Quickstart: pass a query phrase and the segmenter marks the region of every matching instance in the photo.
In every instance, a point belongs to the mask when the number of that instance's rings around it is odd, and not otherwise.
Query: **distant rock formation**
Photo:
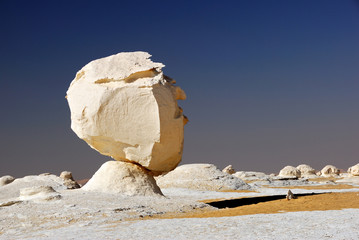
[[[316,176],[316,170],[310,166],[306,164],[301,164],[296,167],[300,172],[301,173],[301,177],[307,177]]]
[[[325,177],[334,177],[339,175],[340,171],[338,168],[332,165],[328,165],[326,166],[320,171],[319,175]]]
[[[349,168],[347,172],[351,175],[354,176],[359,176],[359,163]]]
[[[283,177],[285,178],[287,177],[292,178],[294,178],[292,177],[297,178],[301,177],[301,171],[296,168],[292,166],[287,166],[283,168],[279,173],[279,177]]]
[[[229,165],[223,169],[222,172],[224,172],[230,174],[234,174],[235,172],[234,167],[233,169],[232,165]]]
[[[210,190],[214,191],[227,190],[244,190],[252,188],[246,183],[242,180],[232,175],[225,173],[218,169],[215,165],[211,164],[186,164],[178,167],[174,170],[164,175],[160,176],[156,178],[158,185],[162,188],[186,188],[200,190]]]
[[[8,184],[14,181],[15,179],[14,177],[7,175],[0,178],[0,186],[3,186]]]
[[[64,181],[64,185],[69,189],[75,189],[80,188],[80,185],[73,179],[72,174],[71,172],[67,171],[63,171],[62,173],[61,171],[60,178],[62,178]]]

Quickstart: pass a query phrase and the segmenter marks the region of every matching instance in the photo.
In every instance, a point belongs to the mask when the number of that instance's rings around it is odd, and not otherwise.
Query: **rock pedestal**
[[[100,168],[86,184],[82,188],[83,190],[88,191],[93,191],[111,193],[119,193],[124,194],[129,196],[140,195],[146,196],[163,195],[160,189],[157,185],[154,178],[151,176],[150,172],[139,166],[135,164],[118,161],[109,161],[104,163]]]

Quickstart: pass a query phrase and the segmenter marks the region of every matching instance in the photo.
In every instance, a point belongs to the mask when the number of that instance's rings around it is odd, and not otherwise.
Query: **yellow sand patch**
[[[337,185],[325,185],[307,186],[295,186],[275,187],[271,187],[267,186],[267,187],[272,188],[276,188],[293,189],[305,189],[309,190],[322,189],[355,189],[355,188],[359,189],[359,187],[351,186],[353,185],[343,184],[339,184]]]
[[[197,218],[220,217],[224,217],[257,214],[265,214],[287,212],[307,211],[324,210],[338,210],[346,208],[359,208],[359,192],[345,192],[343,193],[329,193],[314,195],[302,196],[295,199],[289,200],[284,199],[276,200],[249,205],[241,206],[234,208],[228,208],[216,210],[197,210],[187,213],[169,213],[159,216],[154,216],[149,218]]]

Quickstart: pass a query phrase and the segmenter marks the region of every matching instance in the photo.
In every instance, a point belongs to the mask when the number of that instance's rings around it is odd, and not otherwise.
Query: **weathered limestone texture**
[[[296,168],[292,166],[287,166],[285,167],[280,171],[279,176],[282,177],[294,177],[299,178],[301,176],[301,172]]]
[[[351,175],[354,176],[359,176],[359,163],[349,168],[347,172]]]
[[[0,178],[0,186],[3,186],[8,184],[14,181],[15,179],[14,177],[7,175]]]
[[[71,113],[71,127],[78,136],[103,155],[111,156],[113,159],[126,162],[134,162],[157,174],[173,170],[181,161],[183,145],[183,128],[187,118],[182,114],[182,110],[177,104],[177,100],[186,100],[186,95],[182,89],[174,85],[175,81],[163,74],[162,69],[165,65],[150,61],[151,55],[145,52],[126,52],[95,60],[89,63],[80,70],[71,84],[67,92],[67,98]]]
[[[141,167],[135,164],[118,161],[109,161],[104,163],[100,168],[86,184],[82,188],[82,190],[89,191],[103,192],[110,193],[121,193],[125,195],[132,196],[136,195],[149,196],[162,195],[162,193],[155,181],[155,180],[148,171]]]
[[[223,190],[247,190],[252,188],[242,180],[230,174],[225,173],[218,169],[215,165],[211,164],[186,164],[178,167],[174,170],[164,175],[159,176],[156,178],[158,186],[162,188],[186,188],[200,190],[216,191]]]
[[[339,175],[340,171],[338,168],[332,165],[328,165],[324,167],[320,172],[320,176],[327,177],[334,177]]]
[[[236,172],[233,167],[232,165],[229,165],[223,169],[222,172],[230,174],[234,174]]]
[[[302,177],[307,177],[316,176],[316,170],[310,166],[306,164],[301,164],[296,167],[300,172]]]

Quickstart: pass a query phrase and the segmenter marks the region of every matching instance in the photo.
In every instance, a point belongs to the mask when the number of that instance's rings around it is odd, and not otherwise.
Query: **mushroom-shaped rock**
[[[165,65],[150,61],[151,55],[145,52],[126,52],[95,60],[89,63],[80,70],[71,84],[67,92],[67,98],[71,113],[71,128],[76,134],[93,148],[104,155],[110,156],[116,160],[136,163],[155,173],[167,172],[174,169],[181,160],[183,145],[183,128],[186,120],[181,109],[177,104],[177,100],[184,100],[186,96],[182,89],[174,85],[175,81],[163,74],[162,69]]]
[[[301,176],[301,172],[296,168],[292,166],[287,166],[283,168],[279,173],[279,177],[290,177],[290,178],[294,177],[299,178]]]
[[[316,170],[310,166],[306,164],[301,164],[296,167],[300,172],[302,177],[305,176],[312,176],[316,175]]]
[[[336,167],[332,165],[328,165],[326,166],[320,171],[320,175],[326,177],[338,176],[340,172],[340,170]]]
[[[15,179],[14,177],[7,175],[0,178],[0,186],[3,186],[8,184],[14,181]]]
[[[209,164],[185,164],[166,174],[157,177],[157,184],[162,188],[186,188],[200,190],[210,190],[214,191],[221,190],[237,190],[250,189],[251,187],[242,180],[229,174],[225,173],[218,169],[215,165]]]
[[[222,172],[224,172],[230,174],[234,174],[235,172],[234,167],[233,169],[232,165],[229,165],[223,169]]]
[[[349,168],[347,172],[351,175],[354,176],[359,176],[359,163]]]
[[[138,195],[141,196],[149,196],[162,195],[162,193],[155,181],[150,172],[143,168],[135,164],[118,161],[109,161],[104,163],[92,177],[81,189],[86,191],[90,191],[110,193],[119,193],[130,196]]]

